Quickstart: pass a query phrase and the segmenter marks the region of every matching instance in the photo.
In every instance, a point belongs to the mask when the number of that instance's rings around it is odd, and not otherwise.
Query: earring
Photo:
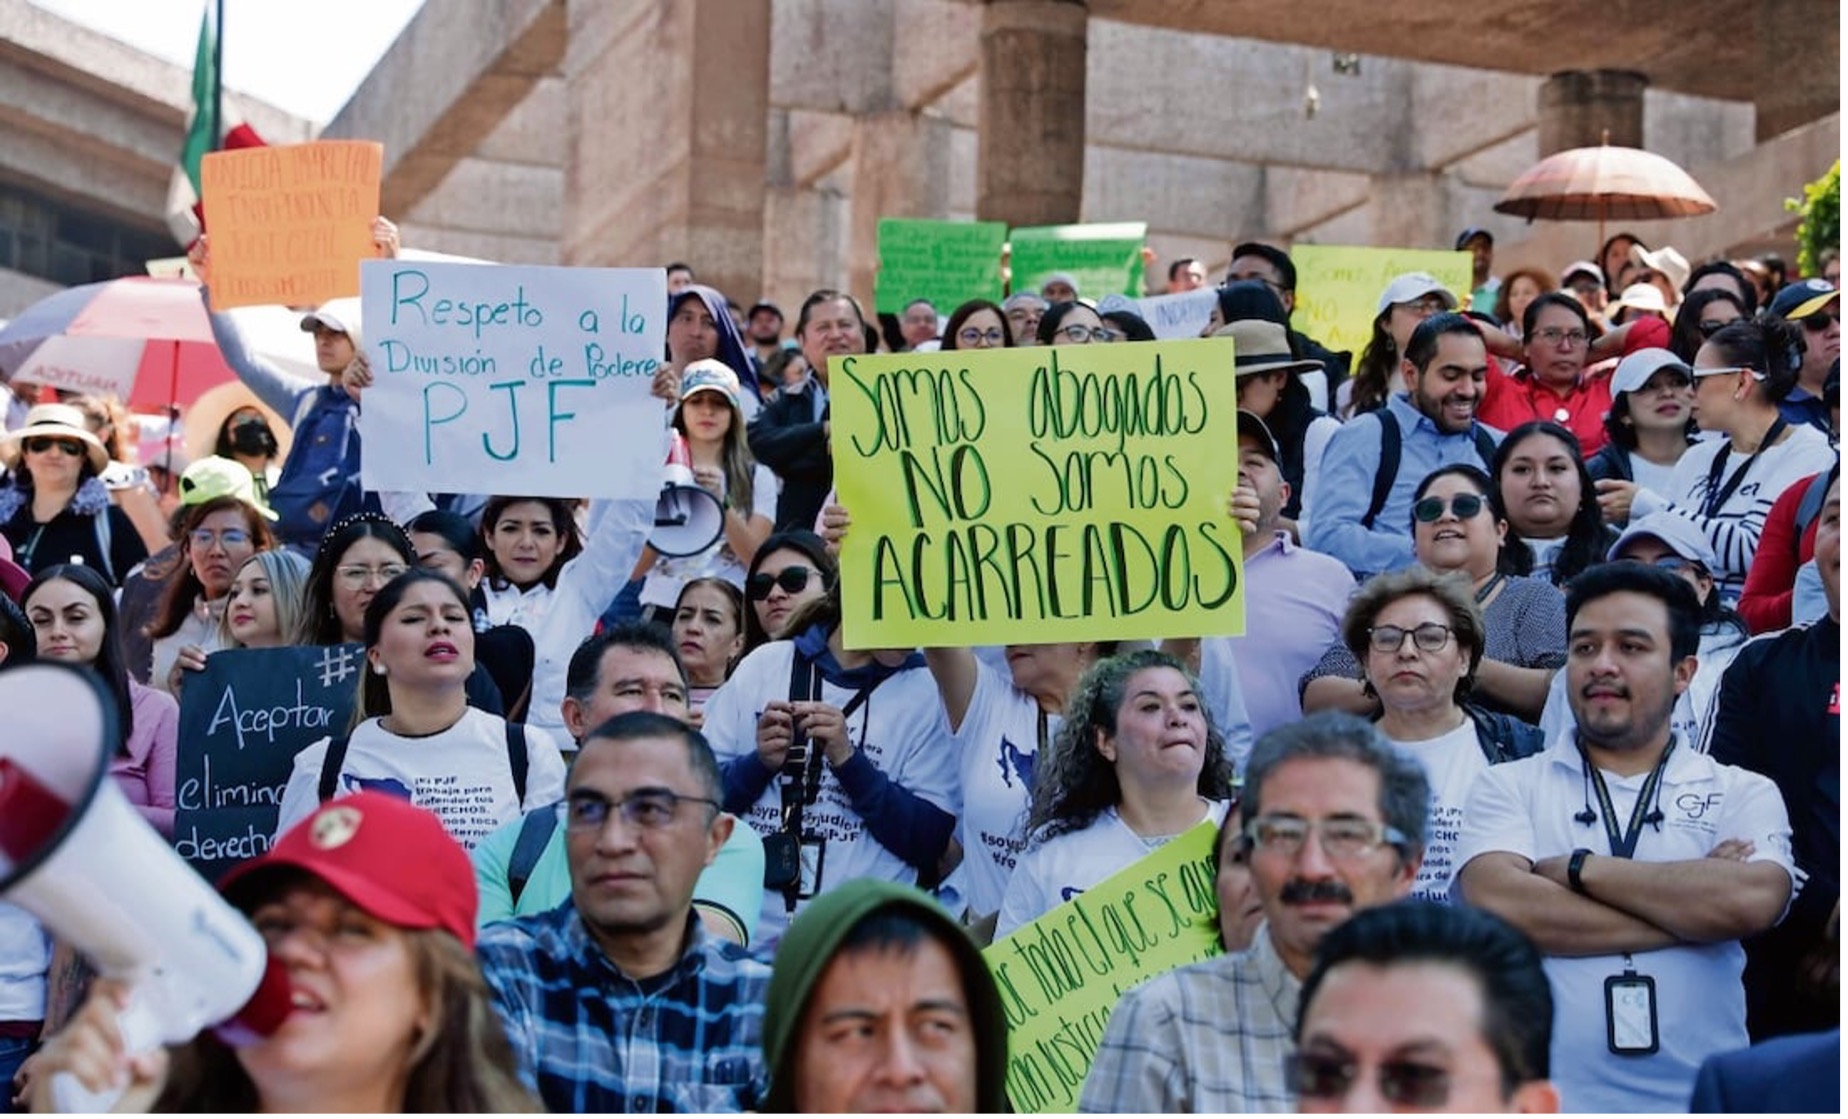
[[[382,664],[375,664],[372,669],[376,675],[383,676],[387,674],[386,666]]]

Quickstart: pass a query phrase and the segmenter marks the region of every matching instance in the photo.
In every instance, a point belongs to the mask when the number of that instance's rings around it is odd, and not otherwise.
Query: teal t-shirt
[[[471,855],[479,892],[478,927],[551,910],[569,898],[571,886],[563,826],[555,829],[515,905],[511,893],[508,868],[525,818],[521,815],[491,833],[476,846]],[[755,935],[762,906],[765,859],[761,837],[745,821],[739,820],[715,859],[701,874],[694,889],[694,904],[707,915],[720,918],[735,926],[747,948]]]

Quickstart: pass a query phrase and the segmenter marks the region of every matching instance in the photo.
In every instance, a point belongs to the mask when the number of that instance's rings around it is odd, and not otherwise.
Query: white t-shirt
[[[1743,949],[1736,939],[1639,953],[1583,957],[1548,956],[1544,962],[1556,1005],[1550,1063],[1564,1112],[1685,1112],[1699,1065],[1712,1054],[1746,1047]],[[1603,823],[1577,821],[1587,796],[1582,759],[1571,737],[1563,737],[1539,755],[1491,767],[1474,783],[1467,804],[1457,862],[1460,867],[1484,852],[1509,852],[1531,861],[1568,854],[1581,846],[1605,856],[1611,850]],[[1642,861],[1664,862],[1701,859],[1723,838],[1744,838],[1756,845],[1751,860],[1776,863],[1795,879],[1787,812],[1776,786],[1765,776],[1715,762],[1710,756],[1677,746],[1664,770],[1658,803],[1666,819],[1660,827],[1643,826],[1634,856]],[[1623,973],[1626,961],[1655,983],[1660,1050],[1647,1056],[1611,1054],[1606,1043],[1605,979]],[[1625,777],[1603,774],[1621,828],[1629,819],[1648,773]]]
[[[1837,451],[1816,428],[1800,424],[1789,428],[1788,438],[1754,456],[1730,452],[1730,439],[1697,441],[1679,460],[1665,492],[1639,490],[1633,500],[1632,520],[1666,509],[1692,522],[1704,534],[1720,563],[1714,574],[1726,606],[1736,606],[1771,507],[1786,489],[1804,477],[1829,470],[1837,461]],[[1710,517],[1706,511],[1712,466],[1723,450],[1728,452],[1714,487],[1723,492],[1749,459],[1751,466]]]
[[[1677,464],[1658,465],[1633,452],[1628,457],[1635,485],[1639,488],[1651,490],[1659,494],[1669,490]]]
[[[1458,868],[1455,859],[1456,844],[1461,833],[1465,803],[1474,780],[1490,766],[1480,744],[1474,720],[1465,715],[1460,726],[1433,739],[1408,742],[1389,739],[1401,753],[1422,765],[1432,790],[1426,849],[1412,891],[1413,896],[1447,902],[1451,883]]]
[[[50,938],[42,926],[26,911],[0,900],[0,1021],[28,1022],[41,1020],[45,1015],[47,982],[52,946]],[[10,1092],[10,1084],[0,1084],[0,1090]]]
[[[723,578],[742,589],[748,571],[731,549],[723,534],[709,549],[694,556],[678,557],[660,556],[645,574],[639,600],[645,605],[673,608],[684,585],[696,578],[712,577]],[[751,516],[760,516],[774,524],[778,492],[775,474],[767,467],[757,463],[753,472]]]
[[[489,626],[517,625],[534,634],[545,618],[554,590],[542,581],[524,589],[509,583],[497,587],[494,580],[485,579],[479,584],[487,606],[487,622]]]
[[[1163,844],[1143,838],[1123,822],[1115,807],[1105,809],[1089,826],[1039,843],[1021,858],[1018,869],[1007,885],[995,934],[998,940],[1150,854]],[[1200,821],[1223,819],[1228,805],[1223,801],[1203,800]]]
[[[856,748],[890,780],[946,812],[954,812],[958,756],[951,743],[934,677],[922,665],[896,673],[882,682],[847,720],[847,731]],[[917,870],[877,841],[851,803],[831,768],[824,761],[816,801],[804,809],[803,830],[826,838],[818,891],[855,878],[874,878],[909,884],[916,883]],[[756,723],[768,701],[788,699],[794,642],[776,641],[757,648],[740,663],[731,677],[706,703],[703,730],[721,764],[756,750]],[[774,778],[743,818],[763,836],[775,835],[781,824],[781,794]],[[766,891],[756,943],[774,945],[791,919],[781,891]],[[855,693],[823,680],[822,700],[845,710]]]
[[[1026,846],[1026,821],[1032,790],[1042,725],[1049,745],[1062,723],[1062,715],[1042,713],[1038,701],[1014,687],[1009,677],[978,661],[976,688],[956,739],[960,753],[961,807],[958,836],[964,851],[961,891],[970,911],[982,916],[999,911],[1009,881]]]
[[[353,732],[336,786],[336,796],[363,790],[380,791],[399,796],[438,815],[448,832],[467,849],[501,825],[533,808],[555,803],[564,797],[566,769],[557,745],[549,734],[532,726],[525,727],[528,767],[524,802],[517,796],[509,761],[504,719],[469,706],[456,724],[437,734],[419,737],[400,736],[384,729],[379,718],[368,719]],[[278,835],[318,809],[320,777],[330,739],[322,739],[299,752],[280,805]]]

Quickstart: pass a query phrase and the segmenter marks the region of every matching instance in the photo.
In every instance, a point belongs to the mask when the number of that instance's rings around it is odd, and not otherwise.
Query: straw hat
[[[196,461],[215,454],[218,432],[227,418],[243,408],[255,408],[263,414],[278,442],[276,461],[280,463],[287,458],[291,444],[292,433],[286,421],[256,397],[254,393],[240,381],[231,381],[216,386],[202,393],[186,410],[184,418],[184,450],[188,461]]]
[[[82,412],[74,406],[58,403],[34,405],[28,412],[24,424],[0,438],[0,462],[10,469],[17,465],[21,457],[23,441],[38,437],[63,437],[77,439],[85,445],[87,458],[93,472],[100,475],[109,464],[108,452],[100,440],[89,431]]]

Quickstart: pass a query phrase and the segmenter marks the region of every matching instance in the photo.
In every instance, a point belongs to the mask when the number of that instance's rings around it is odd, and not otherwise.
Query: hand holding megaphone
[[[724,505],[711,488],[698,483],[689,448],[683,434],[674,431],[664,472],[664,484],[657,505],[654,529],[648,542],[658,554],[671,557],[697,556],[716,543],[724,531]]]
[[[8,713],[7,733],[0,740],[0,896],[26,910],[85,957],[105,979],[121,980],[127,999],[92,1000],[85,1013],[112,1019],[107,1025],[91,1022],[89,1040],[73,1041],[70,1052],[95,1057],[98,1046],[136,1055],[188,1040],[213,1025],[245,1037],[271,1033],[290,1012],[287,973],[271,959],[258,932],[180,859],[128,803],[106,772],[119,738],[115,704],[93,676],[56,663],[39,663],[0,672],[0,710]],[[72,1070],[34,1077],[48,1081],[52,1100],[60,1110],[109,1110],[117,1090],[89,1091],[85,1084],[116,1085],[119,1066],[97,1069],[94,1059],[76,1058],[88,1075]]]
[[[135,1014],[131,988],[121,981],[98,978],[82,1008],[32,1059],[30,1102],[34,1111],[93,1112],[115,1109],[138,1113],[150,1110],[164,1085],[169,1060],[156,1035],[151,1039],[131,1035],[145,1033],[152,1021],[147,1013]]]

